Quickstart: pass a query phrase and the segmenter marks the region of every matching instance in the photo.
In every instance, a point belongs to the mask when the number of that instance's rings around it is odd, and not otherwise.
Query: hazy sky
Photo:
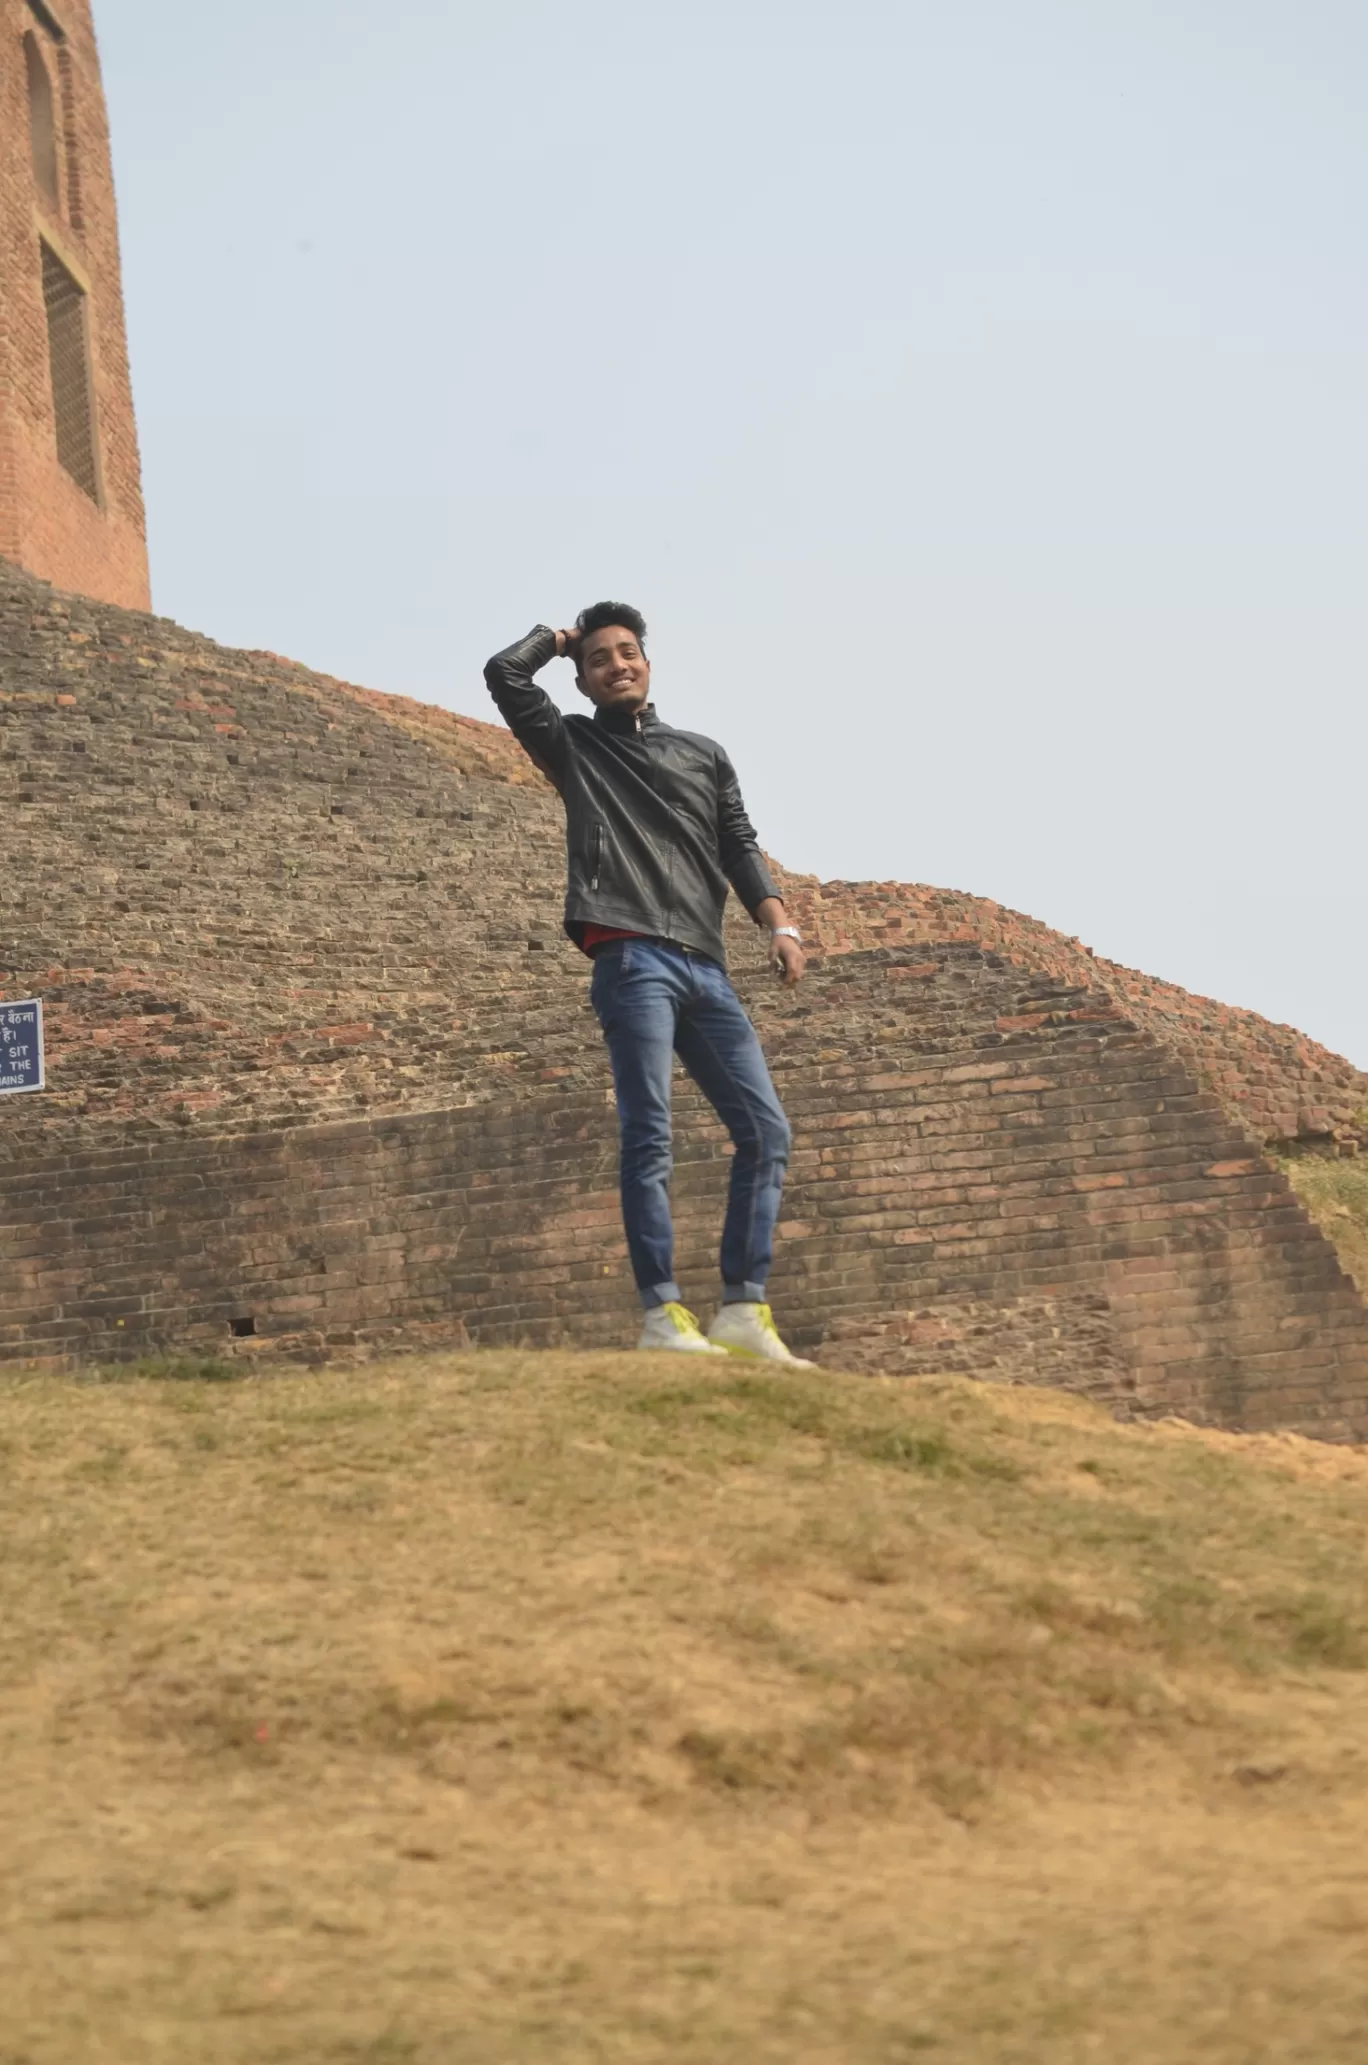
[[[1039,916],[1113,957],[1298,1025],[1367,1066],[1368,520],[1368,10],[1361,0],[585,0],[421,0],[379,8],[346,0],[96,0],[111,107],[158,609],[228,642],[272,648],[353,679],[489,715],[480,669],[489,651],[606,593],[645,610],[662,713],[727,742],[764,842],[789,864],[837,877],[894,877],[974,890]]]

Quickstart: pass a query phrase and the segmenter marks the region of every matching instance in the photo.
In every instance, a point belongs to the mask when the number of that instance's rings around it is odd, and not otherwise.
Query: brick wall
[[[148,606],[149,588],[140,470],[127,350],[107,118],[88,0],[64,0],[50,11],[33,9],[26,0],[0,0],[0,554],[71,590],[135,608]],[[39,241],[46,241],[86,291],[101,493],[97,502],[58,463]],[[56,204],[42,192],[33,163],[24,36],[35,37],[52,86],[58,136]],[[50,31],[53,18],[64,32],[59,42]]]
[[[10,873],[0,877],[0,992],[46,994],[53,1065],[51,1097],[0,1124],[0,1155],[41,1151],[40,1139],[102,1141],[111,1126],[152,1137],[190,1122],[226,1126],[373,1113],[524,1092],[554,1070],[593,1085],[600,1069],[584,998],[584,964],[560,936],[563,844],[559,803],[501,728],[322,678],[269,654],[228,652],[171,624],[58,595],[0,565],[0,801]],[[796,912],[825,954],[911,943],[973,944],[1076,986],[1095,986],[1184,1062],[1254,1140],[1337,1136],[1345,1150],[1368,1138],[1368,1076],[1296,1031],[1093,958],[1079,943],[986,899],[909,883],[827,883],[785,875]],[[760,946],[744,915],[733,911],[729,934],[737,967],[755,966]]]
[[[795,1126],[796,1148],[773,1294],[793,1340],[836,1365],[909,1371],[960,1365],[982,1375],[1073,1384],[1132,1416],[1175,1412],[1239,1427],[1289,1426],[1332,1438],[1368,1437],[1368,1313],[1279,1173],[1255,1153],[1169,1051],[1119,1018],[1105,997],[1022,972],[970,946],[833,959],[796,998],[758,989],[750,1000]],[[500,1104],[132,1146],[38,1160],[0,1179],[0,1358],[121,1355],[173,1344],[310,1352],[466,1335],[482,1344],[622,1344],[635,1329],[615,1192],[615,1127],[606,1101],[571,1084]],[[727,1159],[723,1139],[691,1093],[681,1094],[677,1199],[685,1292],[708,1308]]]
[[[558,802],[499,729],[327,680],[268,654],[231,653],[157,619],[78,600],[0,566],[0,995],[45,998],[51,1091],[0,1103],[0,1354],[103,1354],[184,1340],[230,1345],[232,1318],[253,1318],[258,1342],[311,1349],[467,1327],[479,1339],[623,1341],[635,1324],[614,1198],[612,1113],[584,963],[559,932],[564,839]],[[990,903],[918,886],[793,880],[793,898],[824,947],[812,979],[788,997],[763,977],[760,940],[741,913],[729,923],[733,959],[795,1121],[798,1141],[774,1295],[796,1340],[854,1368],[945,1369],[1077,1384],[1126,1412],[1182,1410],[1242,1425],[1291,1424],[1335,1435],[1363,1428],[1363,1306],[1323,1240],[1251,1138],[1251,1111],[1365,1102],[1366,1079],[1297,1034],[1099,965],[1078,944]],[[679,1186],[685,1287],[707,1305],[726,1159],[716,1130],[683,1094]]]
[[[1368,1150],[1368,1075],[1287,1024],[1275,1025],[1254,1012],[1184,991],[1176,985],[1095,956],[1091,948],[993,900],[919,884],[860,882],[825,883],[780,869],[788,904],[799,914],[806,932],[828,952],[841,953],[918,939],[942,943],[971,942],[1067,981],[1100,987],[1152,1035],[1179,1051],[1199,1081],[1214,1092],[1252,1140],[1269,1145],[1305,1145],[1350,1154]]]

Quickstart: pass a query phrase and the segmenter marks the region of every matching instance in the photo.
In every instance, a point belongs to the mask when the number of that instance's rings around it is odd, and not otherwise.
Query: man
[[[665,725],[651,703],[644,619],[633,607],[607,601],[583,611],[570,631],[540,627],[487,663],[485,681],[513,734],[562,795],[567,815],[568,881],[564,929],[594,963],[591,994],[611,1058],[620,1124],[622,1207],[631,1262],[645,1313],[640,1347],[699,1353],[727,1353],[797,1364],[774,1325],[765,1290],[791,1137],[756,1035],[725,973],[722,916],[729,884],[770,938],[772,961],[788,986],[805,972],[801,935],[789,923],[747,818],[734,771],[723,750],[709,739]],[[670,1204],[672,1063],[675,1052],[726,1125],[736,1146],[721,1250],[722,1302],[705,1338],[675,1284]],[[533,679],[557,655],[573,659],[578,690],[594,705],[594,716],[564,716]]]

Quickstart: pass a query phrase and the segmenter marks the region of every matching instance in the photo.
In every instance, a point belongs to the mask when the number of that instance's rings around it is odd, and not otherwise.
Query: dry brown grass
[[[1368,1457],[1302,1442],[1117,1427],[1078,1400],[985,1387],[678,1368],[658,1357],[480,1355],[237,1383],[12,1379],[0,1383],[0,1726],[5,1840],[2,2065],[656,2064],[891,2065],[924,2056],[951,2065],[1358,2065],[1368,2024],[1368,1605],[1362,1573]]]

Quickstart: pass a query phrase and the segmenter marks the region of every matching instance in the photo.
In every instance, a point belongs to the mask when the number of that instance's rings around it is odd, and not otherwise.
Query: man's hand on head
[[[578,668],[582,634],[577,628],[556,630],[557,655],[572,659]]]

